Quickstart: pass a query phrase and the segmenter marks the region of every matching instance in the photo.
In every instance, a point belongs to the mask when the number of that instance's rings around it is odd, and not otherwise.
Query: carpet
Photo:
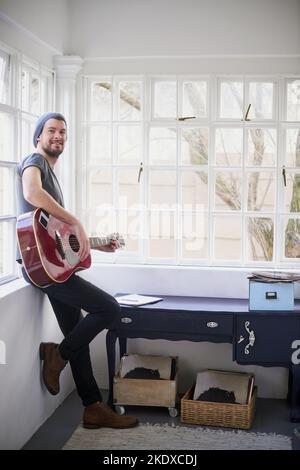
[[[159,449],[166,450],[274,450],[292,450],[292,442],[290,437],[271,433],[257,433],[239,430],[217,430],[198,427],[192,428],[190,427],[165,425],[153,425],[146,423],[130,429],[116,429],[102,428],[94,430],[83,429],[80,424],[63,448],[67,450],[155,450]]]

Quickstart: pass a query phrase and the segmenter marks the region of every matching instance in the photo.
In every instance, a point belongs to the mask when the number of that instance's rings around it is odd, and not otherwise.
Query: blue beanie
[[[66,123],[65,117],[62,114],[53,112],[47,112],[40,117],[37,122],[33,137],[33,141],[34,147],[37,147],[37,140],[41,133],[46,122],[50,119],[55,119],[62,120]]]

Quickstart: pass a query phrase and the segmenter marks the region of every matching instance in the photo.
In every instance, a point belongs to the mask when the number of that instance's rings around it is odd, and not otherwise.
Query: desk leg
[[[125,353],[126,355],[127,349],[127,338],[125,337],[119,337],[119,341],[120,355],[120,360]]]
[[[116,331],[112,330],[108,330],[106,336],[106,346],[108,366],[109,386],[109,392],[107,404],[111,407],[113,406],[113,381],[115,373],[115,361],[116,359],[115,348],[117,336]]]
[[[291,364],[289,372],[289,382],[288,397],[288,401],[290,405],[290,421],[296,423],[300,422],[300,365]]]

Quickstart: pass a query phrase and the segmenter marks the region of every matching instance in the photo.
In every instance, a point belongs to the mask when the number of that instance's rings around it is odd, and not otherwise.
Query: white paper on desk
[[[116,299],[120,305],[134,306],[138,306],[145,305],[157,302],[162,300],[162,298],[158,297],[149,296],[145,296],[137,294],[127,294],[129,295],[119,296],[121,297],[116,297]]]

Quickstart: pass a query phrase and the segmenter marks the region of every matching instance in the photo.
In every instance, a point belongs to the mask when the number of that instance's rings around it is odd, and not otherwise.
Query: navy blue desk
[[[139,307],[121,307],[121,317],[117,324],[107,332],[106,345],[108,360],[109,384],[109,393],[108,404],[113,405],[113,380],[115,373],[115,363],[116,355],[115,350],[116,340],[119,339],[120,357],[127,352],[127,338],[139,338],[172,340],[205,341],[223,343],[231,343],[233,347],[233,360],[240,364],[247,365],[251,364],[269,367],[279,366],[289,368],[289,384],[288,399],[290,406],[290,419],[294,422],[300,422],[300,365],[291,363],[291,356],[294,351],[291,346],[294,340],[300,340],[300,301],[297,301],[293,312],[249,312],[247,299],[202,298],[198,297],[161,296],[164,301]]]

